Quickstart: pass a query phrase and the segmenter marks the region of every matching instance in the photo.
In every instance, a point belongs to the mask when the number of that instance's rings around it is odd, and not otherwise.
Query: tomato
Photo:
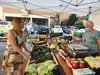
[[[74,61],[73,65],[72,63],[72,68],[77,69],[79,66],[77,61]]]
[[[71,60],[71,66],[74,62],[74,60]]]
[[[71,66],[74,62],[75,61],[77,60],[75,58],[71,58]]]
[[[85,66],[85,65],[84,61],[80,61],[79,67],[82,68],[86,67]]]
[[[84,68],[86,66],[82,63],[80,63],[79,67],[82,68]]]

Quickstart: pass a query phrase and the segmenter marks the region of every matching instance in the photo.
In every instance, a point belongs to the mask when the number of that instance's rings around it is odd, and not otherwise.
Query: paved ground
[[[2,71],[1,67],[2,65],[3,53],[6,47],[6,42],[0,42],[0,75],[2,75],[7,75],[2,73],[2,74],[1,73]]]

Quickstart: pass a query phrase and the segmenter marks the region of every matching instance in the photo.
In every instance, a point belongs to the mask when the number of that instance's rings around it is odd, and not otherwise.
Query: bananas
[[[100,62],[100,56],[96,56],[95,59]]]
[[[92,57],[87,57],[84,59],[86,63],[87,61],[88,64],[92,69],[95,68],[97,69],[100,68],[100,57],[94,57],[90,56]]]

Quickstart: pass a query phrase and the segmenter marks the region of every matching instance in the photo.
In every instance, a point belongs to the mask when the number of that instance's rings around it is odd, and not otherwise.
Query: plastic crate
[[[56,67],[54,68],[56,69],[53,69],[52,73],[53,71],[53,75],[65,75],[64,71],[63,71],[59,65]]]

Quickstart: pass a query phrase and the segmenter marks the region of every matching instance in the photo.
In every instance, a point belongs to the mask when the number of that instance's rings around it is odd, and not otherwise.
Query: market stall
[[[31,57],[31,58],[27,63],[25,71],[25,75],[65,75],[62,69],[59,65],[57,60],[50,50],[47,46],[45,42],[46,41],[39,41],[34,43],[34,48],[32,45],[32,50],[33,50],[30,55]],[[36,61],[32,62],[33,58],[35,60]]]
[[[64,42],[65,44],[64,40],[62,44],[61,42],[60,45],[56,46],[58,45],[54,42],[56,41],[53,41],[54,44],[52,45],[56,45],[51,47],[50,46],[51,44],[48,45],[48,41],[37,41],[39,42],[34,42],[33,45],[35,46],[32,46],[32,50],[33,50],[30,55],[31,55],[31,59],[27,64],[25,72],[25,75],[31,75],[28,71],[29,65],[33,65],[31,64],[35,65],[36,68],[35,71],[36,74],[32,74],[35,75],[40,75],[40,72],[41,74],[42,75],[99,75],[100,73],[100,56],[92,57],[90,53],[88,52],[88,48],[82,45],[78,44],[67,44],[67,48],[66,51],[61,49],[63,47],[59,47],[58,49],[58,46],[62,45]],[[42,74],[41,71],[38,71],[38,67],[41,66],[46,69],[42,72],[44,73]],[[48,65],[48,66],[42,66],[49,61],[51,61]],[[35,59],[35,62],[32,63],[31,60],[32,60]],[[51,40],[52,43],[52,40],[56,40],[57,39],[49,39],[49,41]],[[51,65],[52,65],[49,69],[48,71],[48,67],[49,66]],[[39,65],[37,68],[36,65]],[[53,63],[51,64],[50,64],[51,62]]]

